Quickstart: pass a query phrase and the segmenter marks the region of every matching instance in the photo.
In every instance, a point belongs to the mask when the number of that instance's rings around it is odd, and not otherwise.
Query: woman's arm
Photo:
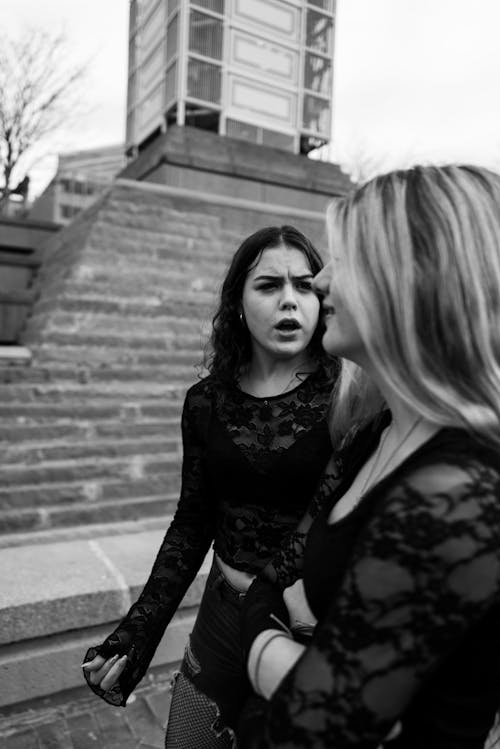
[[[170,620],[199,569],[214,537],[214,511],[206,490],[203,468],[205,445],[204,425],[207,418],[207,396],[199,384],[189,391],[184,404],[182,419],[183,458],[181,495],[175,515],[163,541],[143,591],[115,630],[99,647],[90,649],[84,661],[95,664],[84,669],[88,684],[97,694],[113,704],[124,705],[128,696],[143,676]],[[127,657],[111,665],[114,671],[109,671],[109,659],[115,655]],[[118,682],[109,684],[117,676]],[[98,685],[103,680],[104,689]]]
[[[258,720],[253,720],[251,726],[242,726],[239,737],[242,749],[290,749],[297,746],[318,749],[331,747],[375,749],[406,710],[428,674],[446,657],[499,596],[500,562],[498,539],[500,530],[499,475],[483,471],[479,487],[475,470],[442,464],[421,469],[385,497],[357,541],[340,590],[334,596],[325,620],[318,626],[312,642],[278,686]]]
[[[327,498],[330,497],[335,488],[340,482],[340,469],[337,455],[333,453],[320,479],[314,496],[307,510],[295,530],[289,534],[269,563],[261,571],[258,577],[268,581],[276,585],[282,590],[294,584],[302,575],[304,548],[308,532],[314,519],[318,514]]]

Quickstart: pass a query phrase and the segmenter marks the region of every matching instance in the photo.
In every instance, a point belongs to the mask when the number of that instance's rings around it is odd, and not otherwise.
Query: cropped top
[[[332,387],[331,379],[319,368],[287,393],[266,398],[253,397],[236,387],[222,387],[211,375],[194,385],[187,391],[182,417],[183,457],[181,495],[175,515],[165,536],[148,580],[139,598],[113,633],[99,648],[93,648],[87,655],[87,661],[99,652],[107,657],[113,653],[128,654],[127,663],[118,684],[106,692],[91,685],[92,690],[112,704],[122,705],[145,673],[166,627],[198,571],[212,543],[215,551],[224,562],[236,569],[255,574],[268,562],[288,534],[292,533],[312,499],[319,477],[332,452],[327,422]]]
[[[262,703],[251,727],[242,728],[242,746],[246,749],[337,748],[378,749],[482,749],[500,702],[500,457],[497,451],[460,429],[442,429],[364,495],[355,509],[335,523],[329,523],[329,514],[376,446],[385,420],[374,431],[364,430],[352,443],[343,478],[313,521],[306,542],[303,563],[304,586],[309,605],[319,621],[310,645],[283,680],[268,703]]]

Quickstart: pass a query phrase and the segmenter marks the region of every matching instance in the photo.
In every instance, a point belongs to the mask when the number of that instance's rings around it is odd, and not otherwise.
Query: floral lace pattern
[[[290,671],[243,740],[244,749],[338,748],[375,749],[382,746],[404,749],[481,749],[500,703],[500,655],[498,645],[500,619],[500,461],[498,454],[459,430],[442,430],[367,494],[357,509],[336,524],[328,525],[329,510],[345,491],[341,484],[315,522],[307,544],[304,585],[319,584],[326,569],[338,565],[343,571],[334,587],[324,590],[323,609],[310,647]],[[347,523],[358,525],[348,549],[334,543]],[[315,561],[314,567],[308,563],[309,543]],[[384,742],[391,729],[397,737]]]
[[[117,652],[128,655],[127,664],[117,687],[107,692],[90,684],[94,691],[109,702],[122,705],[145,673],[167,626],[199,569],[212,543],[222,559],[236,569],[257,572],[269,561],[288,533],[297,525],[313,495],[315,486],[332,450],[326,420],[329,408],[331,384],[320,371],[311,375],[293,390],[280,396],[267,399],[254,398],[234,388],[222,389],[210,376],[194,385],[187,393],[182,416],[183,458],[181,495],[174,518],[165,536],[149,578],[139,598],[115,630],[100,647],[88,652],[87,661],[97,652],[107,657]]]

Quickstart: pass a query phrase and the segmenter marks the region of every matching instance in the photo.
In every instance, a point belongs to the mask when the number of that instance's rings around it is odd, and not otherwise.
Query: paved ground
[[[57,699],[41,700],[11,711],[4,709],[0,711],[0,749],[164,749],[164,729],[170,701],[170,685],[171,671],[161,671],[156,673],[136,691],[135,698],[125,709],[112,707],[96,697],[86,688],[76,690]]]

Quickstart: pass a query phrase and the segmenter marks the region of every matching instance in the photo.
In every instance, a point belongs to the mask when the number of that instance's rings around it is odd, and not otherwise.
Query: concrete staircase
[[[30,368],[10,367],[0,372],[0,418],[2,422],[2,460],[0,468],[0,535],[140,519],[172,513],[178,496],[180,469],[179,419],[184,392],[202,371],[203,347],[209,332],[218,290],[231,255],[247,233],[266,223],[297,222],[294,217],[263,214],[236,206],[223,206],[165,194],[168,189],[135,184],[119,185],[75,223],[57,235],[45,250],[45,261],[39,276],[38,297],[22,341],[34,353]],[[317,234],[323,232],[320,220],[312,222]]]

